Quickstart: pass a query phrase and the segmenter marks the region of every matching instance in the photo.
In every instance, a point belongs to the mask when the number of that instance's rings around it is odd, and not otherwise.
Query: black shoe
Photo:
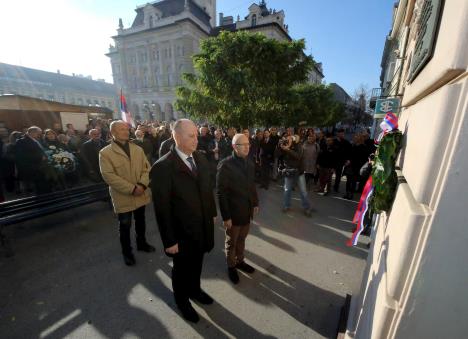
[[[196,323],[199,321],[199,317],[197,313],[189,302],[186,303],[182,305],[177,305],[182,314],[182,315],[186,320],[191,322]]]
[[[132,266],[136,264],[136,261],[134,256],[133,255],[133,254],[126,255],[124,254],[123,256],[125,264],[128,266]]]
[[[137,250],[149,253],[151,252],[155,252],[155,247],[147,243],[142,244],[138,245],[137,246]]]
[[[255,269],[254,268],[243,261],[236,265],[236,269],[237,268],[246,273],[254,273],[255,271]]]
[[[239,282],[239,277],[236,269],[235,267],[233,268],[228,268],[228,274],[229,278],[233,284],[238,284]]]
[[[199,302],[200,303],[205,305],[209,305],[213,303],[214,301],[212,297],[202,290],[200,290],[200,292],[196,295],[191,297],[191,299],[192,299]]]

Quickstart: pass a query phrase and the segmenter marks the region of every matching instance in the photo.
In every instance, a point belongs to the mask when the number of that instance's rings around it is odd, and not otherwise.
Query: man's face
[[[60,130],[61,128],[61,124],[59,123],[54,123],[53,125],[53,129],[56,130]]]
[[[144,132],[140,129],[135,132],[135,137],[140,140],[144,138]]]
[[[128,141],[129,139],[129,128],[127,124],[121,123],[117,123],[119,124],[114,125],[113,131],[111,132],[113,137],[117,140],[120,141]]]
[[[243,135],[237,140],[235,145],[233,145],[234,150],[238,156],[242,158],[246,158],[248,156],[250,147],[249,139],[244,135]]]
[[[275,127],[271,127],[270,130],[271,135],[276,136],[277,134],[277,128]]]
[[[198,141],[197,134],[197,129],[194,123],[188,122],[183,122],[178,132],[174,134],[176,144],[180,150],[186,154],[191,154],[197,149]]]
[[[90,131],[90,137],[92,140],[96,140],[100,138],[101,134],[98,130],[92,130],[94,131]]]
[[[208,132],[208,128],[206,127],[201,127],[200,130],[200,134],[202,137],[206,136]]]
[[[244,129],[242,133],[243,134],[247,137],[248,140],[250,137],[250,133],[248,129]]]
[[[222,135],[221,129],[220,131],[219,129],[215,131],[215,137],[217,140],[221,139]]]
[[[344,132],[339,132],[338,131],[337,136],[340,140],[344,139]]]
[[[315,134],[309,134],[307,138],[307,141],[310,143],[314,143],[316,142],[316,138]]]
[[[230,128],[229,128],[227,133],[230,138],[232,138],[236,133],[236,129],[232,127]]]
[[[264,138],[267,139],[270,137],[270,133],[267,129],[265,132],[264,130]]]
[[[32,138],[36,140],[40,140],[40,139],[42,135],[42,130],[39,130],[35,132],[32,132],[28,135]]]

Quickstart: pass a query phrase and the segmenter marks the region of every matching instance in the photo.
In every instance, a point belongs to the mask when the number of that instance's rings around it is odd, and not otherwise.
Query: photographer
[[[303,150],[300,144],[299,135],[294,135],[292,136],[287,136],[279,141],[278,150],[283,157],[284,165],[281,172],[284,177],[284,193],[283,212],[285,213],[290,210],[291,202],[291,192],[296,182],[298,183],[304,214],[309,217],[311,216],[311,212],[310,203],[308,198],[303,163]]]

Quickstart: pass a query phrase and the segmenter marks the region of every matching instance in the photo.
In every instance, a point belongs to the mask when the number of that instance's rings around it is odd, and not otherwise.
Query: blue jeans
[[[284,192],[283,199],[284,197],[283,206],[285,208],[290,208],[291,204],[291,199],[292,189],[296,181],[297,181],[300,192],[302,207],[307,210],[310,209],[310,204],[307,193],[307,188],[306,186],[305,173],[298,175],[297,174],[293,176],[284,178]]]

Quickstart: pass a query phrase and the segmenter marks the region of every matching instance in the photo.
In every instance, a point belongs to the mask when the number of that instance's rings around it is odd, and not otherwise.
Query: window
[[[253,14],[251,20],[251,24],[252,26],[256,26],[257,22],[257,18],[256,14]]]
[[[152,28],[153,26],[153,17],[151,16],[149,16],[149,27]]]

